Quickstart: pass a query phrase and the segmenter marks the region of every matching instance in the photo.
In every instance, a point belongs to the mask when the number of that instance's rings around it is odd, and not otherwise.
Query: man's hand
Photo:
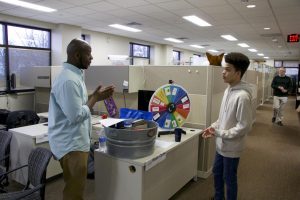
[[[211,138],[209,137],[215,136],[215,129],[213,127],[209,127],[203,131],[202,136],[202,137],[206,139],[207,138]]]
[[[94,98],[96,102],[107,99],[108,98],[112,96],[114,91],[114,88],[116,88],[112,85],[106,87],[102,87],[102,85],[98,86],[94,92],[93,91],[92,98]]]
[[[283,88],[285,87],[279,86],[278,87],[279,90],[280,88],[281,92],[285,93],[288,92],[286,89]]]

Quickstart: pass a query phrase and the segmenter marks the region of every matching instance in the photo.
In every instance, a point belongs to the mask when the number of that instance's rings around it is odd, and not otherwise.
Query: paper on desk
[[[156,147],[167,148],[175,143],[176,142],[170,142],[156,139],[155,141],[155,145]]]
[[[44,142],[48,142],[48,134],[43,134],[45,135],[36,136],[36,144],[43,143]]]
[[[126,120],[127,119],[122,119],[110,118],[106,118],[108,119],[104,119],[100,120],[100,124],[101,123],[103,127],[108,127],[112,125],[116,124],[122,121]]]

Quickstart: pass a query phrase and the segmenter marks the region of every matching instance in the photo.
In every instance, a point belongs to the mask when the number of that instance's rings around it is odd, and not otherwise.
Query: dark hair
[[[250,63],[249,58],[245,55],[241,53],[233,52],[232,52],[225,55],[225,62],[233,65],[236,71],[240,71],[241,73],[241,78],[242,78],[248,67]]]

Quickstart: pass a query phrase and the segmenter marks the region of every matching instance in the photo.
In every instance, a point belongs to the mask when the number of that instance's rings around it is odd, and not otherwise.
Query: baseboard
[[[207,178],[212,174],[212,168],[211,168],[207,171],[199,171],[198,169],[197,174],[198,177],[206,179]]]

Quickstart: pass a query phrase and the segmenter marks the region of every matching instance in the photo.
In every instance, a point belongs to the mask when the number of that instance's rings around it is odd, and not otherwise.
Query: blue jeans
[[[239,158],[233,158],[225,157],[217,153],[216,153],[213,170],[214,177],[215,195],[215,200],[224,200],[224,180],[226,184],[226,199],[229,200],[237,200],[237,193],[238,189],[237,180],[237,171],[239,162]]]

